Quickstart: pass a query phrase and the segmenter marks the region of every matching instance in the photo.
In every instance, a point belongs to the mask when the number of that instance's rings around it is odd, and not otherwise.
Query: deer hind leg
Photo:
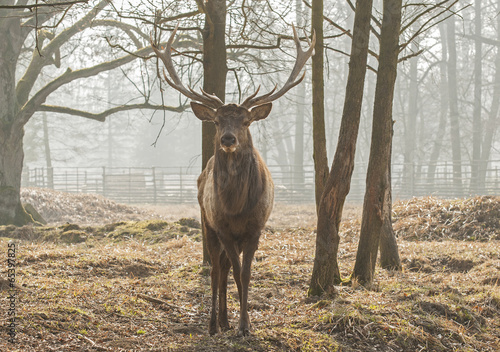
[[[209,334],[212,335],[216,334],[218,332],[217,319],[217,300],[218,290],[220,279],[220,264],[219,259],[221,255],[222,251],[221,245],[218,239],[214,230],[206,226],[205,228],[207,248],[211,259],[212,264],[211,273],[211,289],[212,293],[211,306],[211,313],[209,325]]]
[[[251,266],[255,251],[257,250],[258,244],[259,236],[254,237],[248,242],[247,242],[243,248],[243,257],[241,275],[241,282],[242,288],[240,298],[240,317],[238,333],[239,336],[249,336],[251,327],[248,311],[248,295],[249,285],[251,274]]]
[[[226,331],[230,329],[227,312],[227,290],[228,274],[231,267],[231,263],[225,251],[222,249],[220,256],[220,265],[219,288],[219,325],[222,331]]]

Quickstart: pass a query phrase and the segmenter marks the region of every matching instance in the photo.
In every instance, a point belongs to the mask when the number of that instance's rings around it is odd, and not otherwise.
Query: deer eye
[[[213,121],[216,126],[219,126],[219,122],[214,120],[215,121]]]

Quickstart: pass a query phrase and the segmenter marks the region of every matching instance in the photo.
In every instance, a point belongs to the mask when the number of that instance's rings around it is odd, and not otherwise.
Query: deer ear
[[[197,118],[203,121],[212,121],[216,118],[215,117],[216,110],[213,109],[205,105],[195,102],[192,101],[190,104],[192,109],[194,113]]]
[[[251,119],[252,121],[256,121],[264,119],[268,116],[271,111],[272,107],[272,103],[268,103],[254,107],[250,112],[251,114]]]

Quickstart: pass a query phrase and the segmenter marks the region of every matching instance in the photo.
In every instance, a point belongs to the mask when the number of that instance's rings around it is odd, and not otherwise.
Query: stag
[[[251,265],[262,231],[273,207],[274,195],[274,185],[269,170],[253,144],[249,128],[250,123],[264,119],[269,115],[273,101],[279,98],[303,80],[305,73],[297,79],[307,60],[312,56],[315,42],[315,34],[307,51],[303,51],[296,30],[293,26],[294,40],[297,51],[296,61],[289,78],[281,89],[275,93],[276,87],[269,93],[257,96],[259,88],[241,104],[225,104],[216,96],[201,90],[201,94],[184,86],[176,73],[171,57],[172,45],[177,30],[176,26],[163,50],[152,42],[153,49],[158,57],[162,60],[170,78],[164,73],[165,79],[169,85],[190,99],[192,110],[198,119],[212,122],[216,125],[215,152],[198,179],[198,199],[201,209],[205,239],[212,265],[211,274],[211,286],[212,294],[209,332],[212,336],[217,332],[219,327],[223,330],[230,329],[227,313],[227,284],[229,269],[233,268],[234,280],[237,286],[240,304],[240,314],[238,335],[247,336],[250,332],[250,322],[248,312],[248,291],[251,273]]]

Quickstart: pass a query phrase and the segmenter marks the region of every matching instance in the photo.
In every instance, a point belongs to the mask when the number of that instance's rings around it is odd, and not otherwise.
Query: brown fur
[[[230,103],[215,111],[201,111],[194,107],[195,114],[200,118],[213,115],[212,119],[217,124],[216,147],[215,153],[198,179],[198,198],[202,213],[206,242],[212,263],[211,277],[212,281],[212,307],[209,331],[212,335],[217,332],[219,326],[224,330],[229,329],[226,298],[227,290],[227,275],[232,265],[234,278],[238,288],[240,303],[239,335],[249,335],[250,325],[247,310],[251,263],[263,228],[271,212],[274,198],[274,187],[269,170],[253,145],[248,127],[252,121],[263,118],[269,113],[271,107],[254,112]],[[231,152],[224,151],[220,138],[225,135],[235,136],[235,150]],[[240,253],[243,253],[243,259],[240,263]],[[219,307],[217,316],[217,297]]]

